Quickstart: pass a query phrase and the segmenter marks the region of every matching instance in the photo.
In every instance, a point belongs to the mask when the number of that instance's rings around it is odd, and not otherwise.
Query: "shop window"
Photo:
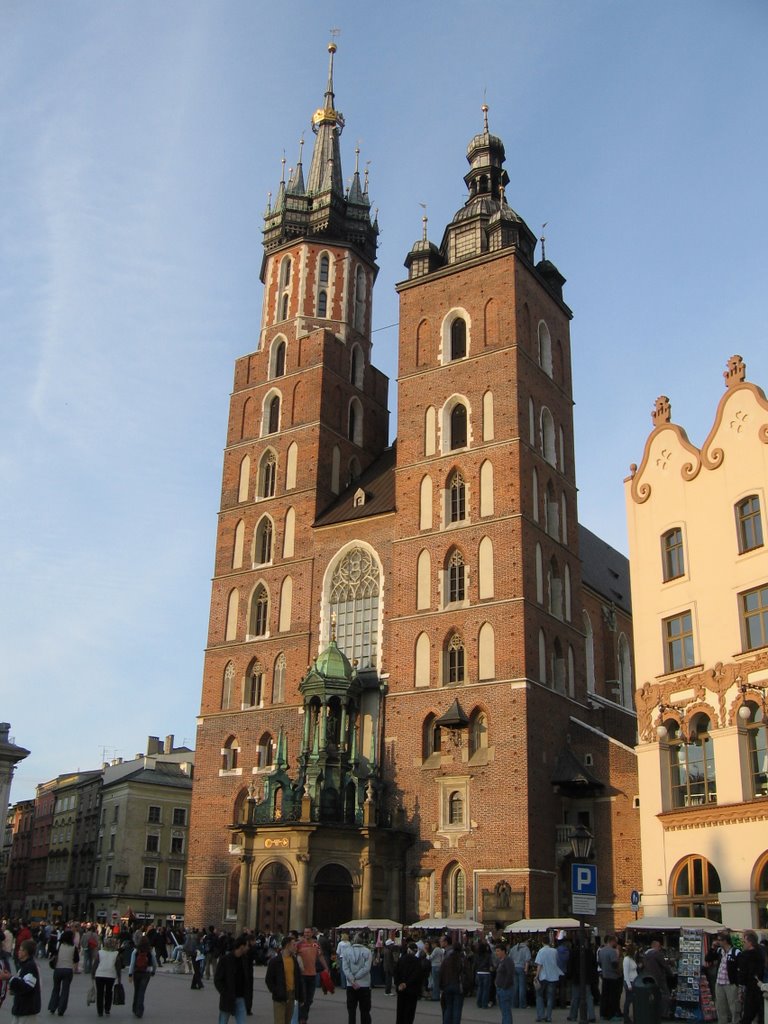
[[[703,917],[720,922],[722,918],[719,896],[721,886],[718,874],[713,865],[703,857],[691,854],[678,864],[673,873],[672,879],[673,915],[681,917]]]

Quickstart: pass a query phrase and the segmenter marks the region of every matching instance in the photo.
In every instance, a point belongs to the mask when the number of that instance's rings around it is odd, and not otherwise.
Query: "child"
[[[9,988],[14,998],[12,1008],[12,1024],[31,1024],[36,1020],[41,1008],[40,976],[35,960],[36,942],[32,939],[26,939],[21,942],[18,952],[19,968],[17,975],[9,979]]]

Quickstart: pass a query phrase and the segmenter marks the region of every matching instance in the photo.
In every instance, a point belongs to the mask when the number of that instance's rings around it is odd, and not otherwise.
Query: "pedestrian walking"
[[[143,1016],[145,995],[151,977],[156,973],[158,964],[155,952],[147,938],[142,936],[132,954],[128,971],[129,982],[133,984],[133,990],[132,1012],[139,1019]]]
[[[266,987],[272,995],[274,1024],[290,1024],[296,1002],[301,1002],[303,981],[301,967],[296,954],[296,939],[290,934],[283,938],[280,952],[268,961],[265,979]]]
[[[246,992],[246,967],[248,960],[248,935],[242,934],[235,939],[234,948],[219,958],[214,978],[214,984],[219,994],[219,1013],[218,1024],[228,1024],[230,1017],[234,1017],[236,1024],[245,1024],[246,1012],[245,996]]]
[[[496,998],[500,1011],[502,1024],[512,1024],[512,1011],[516,987],[516,970],[514,962],[508,954],[506,947],[502,944],[497,944],[495,948],[496,966],[495,980],[496,990]]]
[[[371,978],[372,956],[370,948],[364,943],[362,933],[357,933],[354,937],[352,944],[343,954],[343,965],[347,983],[346,995],[348,1018],[348,1024],[356,1024],[358,1006],[360,1011],[360,1024],[371,1024]]]
[[[317,983],[317,964],[320,963],[322,970],[328,970],[329,966],[324,957],[320,946],[314,937],[312,927],[305,927],[303,934],[303,938],[297,943],[296,950],[302,970],[303,980],[303,1000],[299,1007],[298,1019],[300,1024],[307,1024],[309,1014],[313,1001]]]
[[[536,972],[534,984],[536,991],[536,1021],[544,1021],[551,1022],[555,996],[561,974],[561,970],[558,964],[556,949],[551,944],[551,937],[547,943],[541,947],[535,958]]]
[[[116,940],[111,934],[105,938],[103,948],[91,952],[92,974],[96,989],[96,1001],[97,1013],[100,1018],[105,1013],[110,1016],[113,999],[113,991],[115,983],[120,981],[123,964]]]
[[[66,929],[62,934],[56,950],[52,990],[48,1005],[48,1011],[63,1016],[67,1009],[70,989],[75,967],[79,960],[79,953],[74,944],[74,934],[70,929]]]

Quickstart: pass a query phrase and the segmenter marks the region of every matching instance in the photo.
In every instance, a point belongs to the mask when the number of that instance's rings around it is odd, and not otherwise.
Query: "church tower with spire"
[[[428,223],[406,258],[407,278],[400,285],[398,440],[388,447],[387,379],[372,364],[371,327],[378,230],[356,151],[354,174],[345,190],[339,146],[345,120],[335,105],[333,42],[323,103],[311,117],[315,141],[307,174],[301,156],[269,200],[264,218],[263,305],[257,349],[236,361],[225,452],[208,638],[198,730],[186,905],[189,923],[279,931],[311,925],[330,928],[350,919],[474,918],[493,930],[524,916],[568,915],[569,834],[580,824],[595,833],[601,874],[611,887],[601,927],[615,927],[638,873],[628,850],[636,849],[634,733],[629,661],[615,657],[631,635],[626,560],[578,525],[574,458],[569,310],[563,299],[564,278],[551,262],[536,258],[536,236],[508,203],[504,145],[485,121],[467,148],[466,200],[447,225],[439,246],[428,239]]]

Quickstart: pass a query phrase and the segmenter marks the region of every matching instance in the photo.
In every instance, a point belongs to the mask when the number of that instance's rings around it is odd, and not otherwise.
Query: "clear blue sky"
[[[291,166],[324,90],[329,28],[341,28],[335,74],[337,105],[346,116],[342,158],[349,176],[359,140],[382,230],[374,315],[376,363],[395,380],[398,311],[393,284],[404,277],[403,258],[421,230],[421,201],[428,204],[430,238],[439,243],[444,225],[464,200],[465,146],[482,124],[480,105],[488,97],[491,129],[506,142],[509,201],[537,234],[546,220],[547,253],[568,280],[564,292],[571,309],[580,520],[625,550],[623,477],[641,457],[655,396],[669,394],[675,419],[701,444],[710,426],[727,356],[742,353],[751,379],[768,387],[766,215],[768,3],[758,0],[411,2],[267,4],[251,0],[71,1],[1,0],[0,7],[0,333],[2,339],[0,485],[2,719],[33,753],[17,774],[11,799],[30,797],[36,783],[66,770],[97,767],[102,755],[132,757],[155,732],[194,742],[206,632],[223,445],[234,358],[255,348],[260,314],[261,227],[267,192],[277,190],[283,149]]]

